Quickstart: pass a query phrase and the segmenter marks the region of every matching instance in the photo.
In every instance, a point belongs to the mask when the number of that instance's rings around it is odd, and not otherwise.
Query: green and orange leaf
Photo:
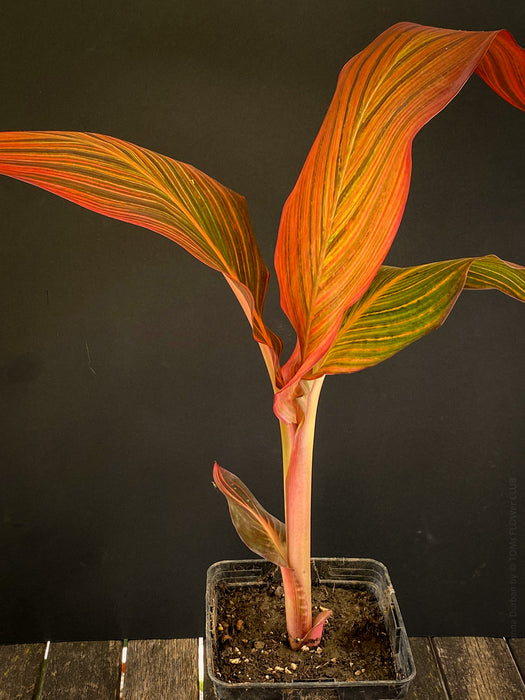
[[[150,229],[176,242],[203,263],[223,273],[236,295],[252,326],[255,339],[269,349],[272,371],[277,372],[281,341],[265,325],[261,317],[268,280],[268,273],[254,236],[244,198],[219,183],[194,167],[110,136],[72,132],[2,132],[0,136],[0,173],[28,182],[101,214]]]
[[[525,268],[517,264],[504,261],[493,255],[473,259],[468,272],[465,288],[470,289],[494,289],[502,292],[523,302],[525,301]]]
[[[323,359],[312,371],[313,377],[325,374],[350,373],[378,364],[443,324],[463,288],[482,289],[496,289],[525,302],[525,268],[490,255],[480,258],[454,260],[407,268],[382,266],[369,288],[357,303],[347,310],[340,328],[331,347]]]
[[[265,510],[241,480],[232,473],[222,468],[215,462],[213,470],[213,476],[215,484],[227,500],[232,521],[242,541],[253,551],[260,556],[282,567],[287,567],[288,563],[286,543],[286,529],[284,524]]]
[[[380,267],[394,239],[405,207],[411,177],[411,146],[416,133],[452,99],[475,70],[500,95],[519,108],[525,109],[525,53],[507,32],[466,32],[402,23],[389,28],[343,68],[328,112],[294,189],[284,206],[275,258],[275,263],[281,290],[281,304],[298,334],[298,343],[292,356],[283,369],[285,387],[276,398],[275,409],[280,417],[290,422],[295,420],[294,399],[300,379],[319,363],[332,345],[346,311],[365,293]]]

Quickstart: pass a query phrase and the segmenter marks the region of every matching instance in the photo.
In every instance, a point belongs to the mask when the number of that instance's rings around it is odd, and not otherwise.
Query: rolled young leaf
[[[304,644],[312,648],[316,648],[321,640],[324,624],[328,618],[332,616],[333,612],[332,610],[324,610],[318,613],[313,621],[312,627],[305,635],[296,646],[297,648],[301,649]]]
[[[507,32],[466,32],[402,23],[390,28],[346,64],[342,71],[328,112],[294,189],[285,204],[279,232],[275,261],[281,292],[281,304],[297,332],[299,344],[283,370],[286,386],[275,399],[276,414],[289,422],[294,422],[293,400],[301,377],[320,362],[332,344],[346,310],[362,296],[372,281],[392,243],[405,207],[411,175],[411,145],[416,133],[454,97],[475,69],[500,95],[521,109],[525,109],[525,53]]]
[[[347,311],[333,344],[323,359],[312,371],[312,376],[320,376],[324,374],[349,373],[373,366],[386,359],[443,324],[463,288],[496,289],[525,302],[525,268],[490,255],[481,258],[452,260],[407,268],[382,266],[367,291],[360,300]]]
[[[110,136],[72,132],[0,132],[0,173],[31,183],[96,212],[150,229],[176,242],[202,262],[223,273],[236,295],[252,326],[255,340],[271,349],[273,369],[277,371],[281,342],[265,325],[262,319],[262,310],[269,276],[254,236],[244,198],[219,183],[194,167]]]
[[[282,567],[287,567],[288,563],[286,543],[286,530],[284,524],[265,510],[240,479],[232,473],[222,468],[215,462],[213,470],[213,476],[215,484],[227,500],[232,521],[240,537],[247,546],[258,555]]]

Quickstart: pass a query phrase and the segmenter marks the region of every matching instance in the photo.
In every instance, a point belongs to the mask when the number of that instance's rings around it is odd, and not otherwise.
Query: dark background
[[[1,245],[0,642],[99,638],[196,636],[203,633],[205,570],[214,560],[251,557],[232,528],[224,499],[210,486],[213,459],[241,476],[270,511],[282,516],[279,437],[266,370],[241,309],[223,278],[159,235],[96,215],[18,181],[0,178]],[[55,129],[95,131],[117,136],[190,163],[246,196],[260,246],[270,270],[281,208],[294,183],[324,115],[342,65],[387,27],[401,19],[460,29],[508,29],[525,46],[525,13],[518,2],[351,1],[239,2],[49,2],[3,3],[0,30],[0,130]],[[320,404],[315,454],[312,553],[325,556],[372,556],[388,564],[410,634],[524,635],[524,623],[515,617],[511,599],[524,579],[523,451],[525,318],[523,305],[497,292],[465,292],[443,328],[369,371],[326,379]],[[387,261],[398,266],[490,253],[524,264],[525,115],[501,100],[475,75],[457,99],[416,137],[414,149],[413,183],[404,219]],[[280,309],[273,275],[265,318],[291,348],[292,334]]]

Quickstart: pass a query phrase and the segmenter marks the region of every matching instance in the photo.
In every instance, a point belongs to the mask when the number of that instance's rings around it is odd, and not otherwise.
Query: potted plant
[[[298,336],[295,349],[287,362],[281,362],[282,342],[262,320],[268,273],[253,234],[244,199],[194,167],[106,135],[69,132],[7,132],[0,134],[0,172],[38,186],[102,214],[146,227],[175,241],[207,265],[223,273],[249,321],[267,367],[274,394],[274,411],[279,421],[282,441],[285,523],[268,514],[237,476],[215,464],[213,470],[214,483],[226,497],[235,528],[247,546],[267,561],[226,563],[210,568],[209,580],[231,593],[245,586],[283,591],[289,651],[298,661],[276,672],[276,664],[259,685],[224,681],[210,665],[219,697],[291,697],[311,686],[322,697],[402,697],[414,670],[404,628],[386,569],[374,560],[310,560],[310,500],[315,417],[323,379],[329,374],[356,372],[379,363],[442,324],[463,289],[493,288],[525,301],[525,268],[490,255],[399,268],[382,265],[399,226],[409,189],[412,140],[420,128],[448,104],[475,70],[503,99],[525,110],[525,53],[507,31],[465,32],[401,23],[389,28],[344,66],[331,105],[293,191],[284,206],[274,259],[283,308]],[[321,583],[342,589],[374,594],[397,660],[394,679],[372,681],[357,667],[349,669],[347,679],[334,684],[324,659],[322,676],[304,682],[297,670],[306,654],[321,656],[323,627],[333,611],[324,604],[312,615],[312,570]],[[235,653],[225,660],[228,667],[242,667],[245,661],[217,613],[217,591],[208,588],[209,664],[220,645],[229,643]],[[241,638],[244,620],[232,622]],[[268,583],[277,568],[280,578]]]

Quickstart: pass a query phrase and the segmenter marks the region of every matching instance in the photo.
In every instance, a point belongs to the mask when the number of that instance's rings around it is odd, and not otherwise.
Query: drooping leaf
[[[31,183],[96,212],[150,229],[176,242],[202,262],[223,273],[236,295],[252,326],[255,340],[271,349],[273,365],[276,369],[282,342],[263,324],[262,311],[269,276],[254,236],[244,198],[192,166],[109,136],[72,132],[2,132],[0,136],[0,173]]]
[[[407,268],[382,266],[364,296],[347,311],[333,344],[324,358],[313,370],[313,375],[355,372],[381,362],[438,327],[444,322],[463,288],[496,289],[525,302],[525,268],[490,255],[476,259],[460,259]]]
[[[524,110],[525,59],[525,50],[517,45],[512,35],[506,30],[501,30],[493,33],[494,35],[489,50],[483,57],[476,69],[478,74],[494,91],[511,104],[519,109]]]
[[[285,525],[265,510],[240,479],[232,473],[222,468],[215,462],[213,472],[213,477],[216,485],[227,500],[232,521],[240,537],[247,546],[258,555],[280,566],[287,567],[286,534]]]
[[[525,109],[525,53],[507,32],[466,32],[402,23],[389,28],[343,68],[328,112],[295,187],[284,206],[275,261],[281,292],[281,304],[298,334],[298,343],[292,356],[283,369],[285,387],[276,398],[275,411],[285,420],[294,421],[293,401],[300,378],[321,360],[332,344],[346,310],[362,296],[372,281],[392,243],[403,213],[409,188],[411,169],[411,144],[417,132],[453,98],[476,68],[489,85],[514,105]]]

